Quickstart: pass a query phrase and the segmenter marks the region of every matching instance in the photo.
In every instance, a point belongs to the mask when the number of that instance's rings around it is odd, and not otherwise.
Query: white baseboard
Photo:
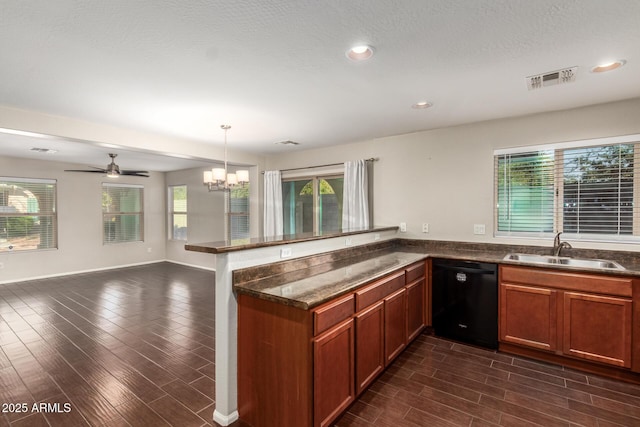
[[[212,268],[208,268],[196,265],[192,265],[171,260],[161,259],[163,260],[158,260],[135,263],[113,266],[82,270],[78,270],[74,271],[45,275],[26,277],[4,281],[0,281],[0,285],[22,282],[27,281],[36,280],[80,274],[87,273],[104,271],[123,268],[166,262],[168,262],[205,270],[214,271],[216,270]]]
[[[227,426],[235,421],[239,419],[239,414],[237,410],[228,415],[224,415],[219,412],[216,410],[214,410],[213,419],[214,421],[223,426]]]
[[[166,260],[164,261],[168,262],[185,266],[190,267],[216,272],[216,269],[212,267],[206,267],[199,265],[187,263],[182,262],[173,260]]]

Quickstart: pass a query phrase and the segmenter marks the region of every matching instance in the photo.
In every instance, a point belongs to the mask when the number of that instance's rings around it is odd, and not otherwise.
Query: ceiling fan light
[[[107,172],[106,177],[111,178],[118,178],[120,174],[115,171],[111,170]]]

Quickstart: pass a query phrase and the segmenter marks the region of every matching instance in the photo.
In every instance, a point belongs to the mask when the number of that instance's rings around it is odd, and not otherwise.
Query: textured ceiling
[[[636,0],[457,0],[231,0],[85,0],[0,1],[0,104],[221,145],[220,123],[232,124],[234,148],[266,154],[339,144],[477,121],[601,103],[640,96],[640,1]],[[525,76],[578,65],[577,82],[528,92]],[[347,48],[360,42],[375,46],[375,56],[365,63],[353,63],[344,56]],[[621,57],[628,65],[610,73],[596,74],[588,72],[593,65]],[[410,105],[422,99],[434,103],[432,109],[414,110]],[[286,139],[302,143],[297,148],[273,144]]]

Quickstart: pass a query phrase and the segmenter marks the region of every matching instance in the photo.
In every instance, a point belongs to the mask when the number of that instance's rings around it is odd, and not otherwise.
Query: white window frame
[[[235,238],[237,237],[232,235],[232,217],[246,217],[249,229],[247,230],[250,236],[251,218],[250,214],[251,196],[251,189],[250,187],[246,190],[248,191],[247,200],[247,210],[240,212],[231,212],[231,194],[233,191],[233,189],[226,192],[225,197],[225,202],[227,206],[226,213],[226,225],[225,223],[227,240],[230,242],[235,242],[242,239]],[[252,184],[244,184],[249,186]]]
[[[558,232],[563,232],[564,222],[563,213],[564,195],[564,151],[572,149],[627,144],[634,144],[634,162],[633,195],[634,206],[632,215],[633,221],[632,235],[607,234],[567,233],[565,238],[573,240],[616,243],[640,243],[640,133],[620,136],[571,141],[549,144],[518,147],[494,150],[494,237],[535,238],[544,238],[551,237]],[[498,157],[510,154],[522,154],[548,150],[554,150],[554,199],[553,232],[549,233],[498,231],[498,182],[497,171]]]
[[[135,211],[127,212],[123,211],[111,212],[106,212],[102,211],[102,220],[101,222],[103,234],[103,245],[107,245],[129,243],[144,242],[144,187],[144,185],[103,182],[101,186],[101,197],[105,187],[118,188],[135,188],[140,189],[140,211]],[[136,240],[120,240],[106,241],[105,228],[105,218],[109,215],[113,216],[116,215],[139,215],[140,234]]]
[[[168,185],[168,196],[167,198],[168,202],[168,239],[178,241],[188,241],[188,186],[185,184],[178,184],[176,185]],[[187,218],[187,236],[183,239],[174,237],[174,233],[175,215],[185,215]],[[186,202],[184,211],[177,211],[173,208],[175,207],[174,200],[174,189],[178,187],[184,187],[186,196]]]
[[[2,176],[0,179],[0,185],[4,185],[10,183],[26,183],[48,185],[53,185],[53,196],[51,212],[23,213],[12,211],[3,211],[0,207],[0,217],[3,218],[30,217],[37,217],[42,216],[51,217],[53,230],[52,235],[53,247],[30,249],[17,249],[8,243],[7,250],[0,251],[0,253],[23,252],[54,250],[58,249],[58,232],[57,209],[57,180],[53,179],[30,178],[16,177],[6,177]]]

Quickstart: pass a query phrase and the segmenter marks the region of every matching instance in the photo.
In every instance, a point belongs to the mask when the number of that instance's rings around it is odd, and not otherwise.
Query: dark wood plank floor
[[[0,426],[210,426],[214,407],[214,273],[168,263],[4,285],[0,290],[0,404],[6,405],[0,417]],[[400,357],[336,423],[338,427],[382,426],[579,426],[640,426],[640,387],[605,379],[422,335]],[[11,404],[26,404],[26,412],[17,412]],[[49,405],[39,411],[34,410],[33,403]]]

